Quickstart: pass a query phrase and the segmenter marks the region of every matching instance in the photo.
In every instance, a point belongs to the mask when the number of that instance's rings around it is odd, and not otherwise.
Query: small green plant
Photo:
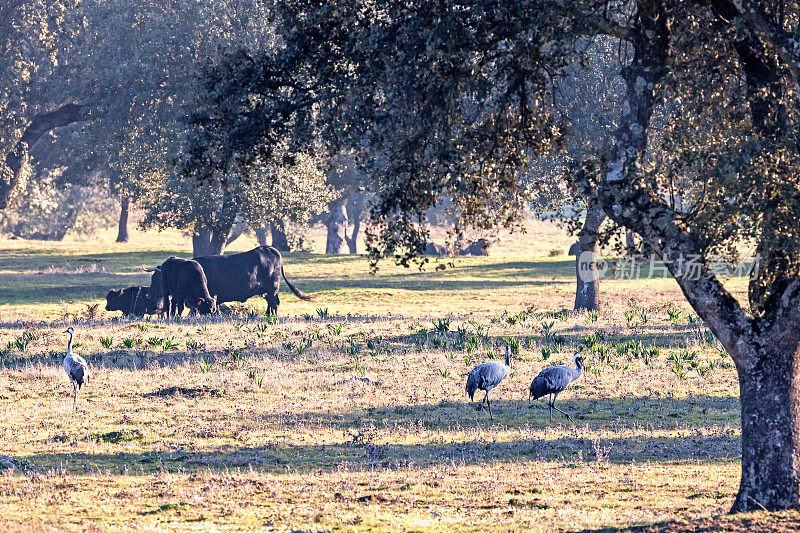
[[[197,340],[193,339],[188,339],[186,342],[186,346],[187,350],[195,351],[201,348],[201,345]]]
[[[516,355],[520,354],[520,339],[515,337],[505,337],[505,342],[509,347],[511,354]]]
[[[122,342],[124,347],[128,349],[132,349],[136,343],[135,339],[128,337],[124,338]]]
[[[164,339],[161,345],[161,347],[163,351],[174,350],[178,349],[178,344],[174,339],[173,337],[169,337],[165,339]]]
[[[674,325],[678,325],[680,321],[682,316],[682,312],[678,309],[673,307],[667,309],[668,320]]]
[[[303,313],[303,315],[302,315],[305,321],[313,321],[314,319],[314,315],[310,313]]]
[[[344,348],[344,352],[354,357],[361,351],[361,345],[356,342],[353,337],[348,338],[348,344]]]
[[[200,370],[204,373],[208,373],[211,371],[212,367],[212,363],[210,360],[206,361],[202,356],[200,357],[199,366]]]
[[[83,343],[79,342],[75,342],[73,345],[73,349],[77,349],[83,346]]]
[[[546,361],[551,357],[552,353],[552,348],[549,346],[542,346],[541,349],[542,360]]]
[[[450,374],[450,370],[445,368],[446,369],[438,369],[438,372],[441,377],[445,379],[449,378]]]
[[[201,325],[196,330],[198,334],[203,335],[207,333],[208,333],[208,327],[205,325]]]
[[[141,331],[147,331],[148,327],[148,324],[138,323],[134,325]]]
[[[329,332],[333,335],[337,336],[341,334],[342,330],[342,325],[340,324],[329,324],[327,327]]]
[[[647,309],[642,308],[637,311],[637,313],[638,317],[642,325],[646,325],[648,323],[649,319],[649,313]]]
[[[433,329],[438,333],[442,334],[446,333],[450,331],[450,324],[451,322],[449,318],[441,318],[433,321]]]
[[[100,338],[100,342],[103,347],[107,349],[111,347],[113,342],[113,338],[111,337],[105,337],[101,336]]]
[[[154,348],[163,346],[164,340],[162,337],[153,336],[146,339],[146,343],[150,346]]]
[[[562,254],[562,250],[556,249],[551,249],[550,251],[549,249],[548,256],[551,257],[556,257]]]
[[[320,319],[320,320],[324,320],[328,319],[329,315],[328,309],[327,307],[325,308],[318,308],[316,309],[316,313]]]
[[[628,328],[632,328],[636,325],[635,321],[636,315],[636,311],[634,310],[628,310],[623,313]]]
[[[609,347],[605,345],[601,344],[596,344],[592,349],[597,356],[600,363],[608,365],[611,361],[611,351]]]
[[[22,353],[25,353],[31,343],[34,342],[40,338],[40,334],[32,331],[25,331],[18,337],[7,343],[7,350],[11,350],[15,348]],[[77,348],[77,342],[72,346]]]
[[[599,313],[595,311],[588,311],[586,315],[586,322],[589,323],[595,323],[598,321],[599,317]]]
[[[555,322],[551,320],[549,321],[542,321],[540,325],[541,325],[542,331],[544,335],[549,335],[555,323]]]
[[[274,314],[266,313],[264,319],[265,317],[264,323],[268,324],[269,325],[274,325],[278,323],[278,319],[276,315]]]

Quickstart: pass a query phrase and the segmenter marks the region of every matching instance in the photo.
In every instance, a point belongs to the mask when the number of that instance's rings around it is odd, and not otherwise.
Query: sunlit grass
[[[122,319],[102,311],[94,321],[86,318],[87,305],[102,301],[108,289],[147,282],[139,267],[182,250],[134,248],[128,252],[107,244],[80,251],[73,242],[56,246],[0,240],[0,280],[4,305],[0,307],[0,418],[0,523],[68,527],[180,529],[291,527],[309,530],[575,529],[716,516],[730,508],[738,482],[740,445],[738,392],[735,372],[722,350],[690,312],[672,280],[607,281],[602,284],[603,304],[597,315],[567,313],[574,297],[574,266],[566,256],[460,258],[453,269],[420,273],[388,266],[372,277],[363,258],[286,254],[286,273],[300,288],[317,296],[317,302],[302,302],[283,289],[278,321],[265,319],[266,303],[257,298],[235,307],[235,317],[183,320],[179,323]],[[530,381],[545,365],[569,363],[575,350],[586,353],[586,372],[557,401],[576,418],[574,424],[559,416],[549,426],[544,401],[529,407],[526,398]],[[470,367],[498,353],[509,338],[520,346],[509,377],[492,393],[495,424],[466,401],[463,384]],[[62,332],[67,321],[77,329],[78,353],[90,360],[91,380],[78,397],[78,413],[71,412],[71,389],[60,366],[66,340]],[[747,290],[743,279],[728,282],[737,295]],[[57,292],[60,286],[77,289],[75,294]]]

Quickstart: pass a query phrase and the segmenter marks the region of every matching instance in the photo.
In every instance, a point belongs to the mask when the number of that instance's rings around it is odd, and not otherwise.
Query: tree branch
[[[54,111],[40,114],[35,116],[12,151],[7,154],[5,161],[6,173],[10,174],[6,180],[0,180],[0,209],[6,209],[21,179],[22,172],[28,161],[29,157],[28,152],[46,133],[56,128],[65,126],[86,119],[84,105],[69,103]]]

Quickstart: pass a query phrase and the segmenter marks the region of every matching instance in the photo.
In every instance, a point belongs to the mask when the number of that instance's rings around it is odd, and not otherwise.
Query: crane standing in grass
[[[480,410],[485,402],[488,409],[491,421],[493,422],[493,417],[491,411],[490,403],[488,399],[488,393],[500,383],[510,372],[510,350],[508,345],[505,345],[505,364],[495,361],[484,362],[472,369],[469,374],[466,385],[466,390],[471,402],[477,389],[487,391],[478,408]]]
[[[73,408],[76,409],[77,393],[84,383],[88,383],[88,365],[84,358],[72,352],[72,347],[74,336],[74,329],[70,327],[63,333],[68,333],[70,336],[66,353],[63,363],[63,366],[73,386],[74,392],[74,397]]]
[[[582,355],[578,352],[572,355],[576,367],[574,368],[564,365],[552,366],[544,369],[533,379],[529,392],[529,401],[537,399],[546,395],[550,395],[548,403],[550,418],[550,423],[552,423],[552,409],[555,409],[571,420],[573,419],[569,414],[557,408],[554,404],[558,394],[565,390],[571,382],[579,378],[582,372]]]

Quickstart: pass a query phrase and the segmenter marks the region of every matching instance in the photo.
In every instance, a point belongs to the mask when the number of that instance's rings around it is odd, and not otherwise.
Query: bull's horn
[[[145,272],[153,272],[157,269],[155,268],[151,268],[149,269],[147,268],[143,265],[141,265],[141,269]]]

